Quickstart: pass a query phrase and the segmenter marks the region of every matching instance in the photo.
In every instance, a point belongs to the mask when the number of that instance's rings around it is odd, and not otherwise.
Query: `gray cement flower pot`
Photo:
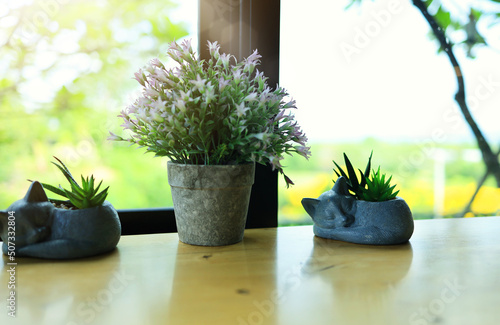
[[[228,245],[240,242],[243,238],[251,190],[254,180],[255,164],[233,165],[191,165],[168,162],[167,166],[168,172],[168,179],[171,189],[177,227],[180,241],[191,245],[214,246]]]

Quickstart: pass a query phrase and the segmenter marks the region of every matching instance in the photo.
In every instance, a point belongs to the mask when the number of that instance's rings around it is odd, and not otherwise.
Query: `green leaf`
[[[72,203],[68,200],[62,200],[49,198],[49,201],[56,204],[63,204],[67,206],[68,205]]]
[[[358,169],[360,176],[361,181],[359,185],[360,188],[364,188],[366,185],[367,178],[360,169]]]
[[[344,158],[346,165],[347,171],[349,176],[348,178],[350,181],[351,186],[354,191],[356,192],[359,187],[359,183],[354,169],[350,161],[345,153],[344,154]]]
[[[66,193],[62,190],[56,187],[49,184],[41,183],[42,185],[45,189],[50,191],[54,193],[67,198]]]
[[[370,173],[371,167],[371,161],[373,153],[373,150],[372,150],[366,167],[365,170],[364,175],[367,179],[368,178]]]
[[[66,190],[66,194],[72,204],[79,209],[83,209],[82,200],[75,195],[75,194],[71,192]]]
[[[106,198],[108,193],[107,193],[109,186],[106,188],[90,200],[91,205],[94,206],[98,206],[102,205]]]
[[[334,161],[332,162],[335,164],[339,171],[341,175],[340,176],[338,172],[336,172],[338,171],[334,169],[334,170],[338,177],[343,176],[347,179],[348,179],[348,177],[341,167]]]
[[[86,192],[81,188],[80,187],[77,183],[73,182],[71,182],[71,188],[73,193],[79,197],[83,198],[82,199],[86,196]]]
[[[451,15],[449,11],[444,10],[442,6],[440,6],[437,12],[434,17],[440,26],[445,30],[447,29],[451,22]]]
[[[96,195],[94,194],[97,193],[102,183],[102,180],[101,180],[97,187],[98,188],[93,189],[92,193],[92,196]],[[92,189],[93,187],[93,185],[94,181],[92,178]]]
[[[52,162],[52,163],[58,167],[70,183],[73,182],[78,185],[76,181],[71,174],[69,170],[63,162],[57,158],[58,157],[53,156],[61,165],[61,166],[56,163]]]

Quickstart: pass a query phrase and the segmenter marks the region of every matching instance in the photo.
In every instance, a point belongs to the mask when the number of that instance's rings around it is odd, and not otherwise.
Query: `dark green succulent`
[[[399,190],[394,192],[396,185],[391,186],[390,181],[391,183],[392,175],[386,181],[386,175],[380,172],[380,167],[378,167],[378,170],[373,172],[371,179],[366,179],[366,188],[361,191],[360,199],[367,201],[375,201],[375,202],[391,200],[395,198],[399,192]]]
[[[346,180],[347,185],[348,189],[355,197],[359,199],[359,197],[364,189],[366,184],[366,180],[368,179],[370,173],[371,165],[371,160],[373,152],[371,153],[364,173],[359,169],[358,170],[360,174],[360,179],[359,181],[353,166],[345,153],[344,154],[344,159],[347,171],[347,174],[334,160],[333,162],[338,170],[334,169],[334,171],[338,177],[343,176]]]
[[[77,183],[64,163],[56,157],[54,157],[60,164],[52,162],[54,165],[58,167],[70,184],[71,188],[71,191],[65,189],[60,185],[56,187],[49,184],[41,183],[45,189],[68,199],[71,204],[78,209],[83,209],[102,205],[106,198],[108,193],[109,186],[100,192],[98,194],[98,191],[102,183],[102,180],[94,189],[95,179],[93,175],[89,177],[85,178],[81,175],[82,187]],[[69,202],[55,199],[50,199],[51,202],[66,204]]]
[[[370,178],[371,159],[373,152],[371,153],[364,173],[359,169],[358,169],[360,177],[359,181],[353,166],[344,152],[344,157],[347,173],[334,161],[333,162],[338,170],[334,169],[334,171],[338,177],[343,176],[346,180],[348,189],[353,196],[358,200],[373,201],[377,202],[395,199],[400,190],[394,192],[396,185],[391,186],[392,175],[386,181],[386,175],[380,172],[380,165],[377,171],[374,170]]]

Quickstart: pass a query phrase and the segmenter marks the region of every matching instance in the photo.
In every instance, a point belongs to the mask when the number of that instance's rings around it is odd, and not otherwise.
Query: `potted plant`
[[[85,178],[82,175],[82,186],[78,184],[68,169],[58,158],[54,157],[59,163],[52,163],[58,167],[70,184],[71,190],[58,187],[36,181],[32,181],[25,197],[15,202],[6,211],[0,211],[0,236],[3,240],[3,253],[11,258],[25,256],[53,259],[69,259],[86,257],[109,252],[115,248],[120,238],[121,232],[121,227],[117,212],[110,203],[106,200],[108,188],[98,192],[102,181],[94,188],[95,180],[93,176]],[[44,188],[68,199],[69,200],[48,199]]]
[[[322,194],[318,199],[306,198],[302,199],[302,205],[314,222],[313,231],[316,236],[362,244],[385,245],[406,243],[410,238],[414,229],[414,224],[410,208],[402,198],[397,196],[400,190],[394,191],[396,185],[391,185],[392,175],[388,178],[380,172],[380,167],[370,175],[372,153],[370,156],[364,172],[358,169],[360,176],[359,181],[353,166],[344,152],[344,157],[347,173],[334,161],[333,161],[338,170],[333,169],[338,177],[332,189]]]
[[[142,96],[119,115],[125,122],[121,125],[129,135],[124,137],[111,133],[110,140],[125,141],[142,147],[158,156],[168,156],[168,180],[171,187],[179,239],[184,243],[215,246],[237,243],[242,240],[251,188],[253,183],[255,163],[269,164],[284,175],[287,186],[293,182],[284,174],[280,161],[285,154],[297,153],[307,158],[310,153],[306,143],[307,139],[289,110],[295,107],[295,101],[288,98],[288,94],[281,86],[273,90],[267,85],[267,78],[257,68],[261,57],[256,49],[251,55],[239,62],[232,55],[220,52],[220,47],[217,42],[208,42],[210,56],[208,60],[200,60],[193,50],[189,39],[181,43],[172,42],[166,52],[176,65],[169,68],[156,58],[134,75],[143,88]]]

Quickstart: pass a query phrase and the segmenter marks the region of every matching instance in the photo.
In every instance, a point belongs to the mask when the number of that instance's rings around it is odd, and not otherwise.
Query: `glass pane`
[[[311,223],[300,202],[305,197],[315,198],[333,186],[333,160],[344,166],[343,151],[348,155],[354,166],[364,170],[371,150],[373,150],[372,166],[392,175],[400,195],[409,203],[415,218],[447,217],[461,212],[474,192],[477,182],[486,173],[476,143],[454,100],[457,84],[452,66],[443,53],[438,54],[437,42],[429,36],[430,30],[426,22],[411,1],[365,1],[346,10],[349,1],[317,0],[314,6],[303,5],[303,1],[282,0],[280,82],[297,101],[298,109],[296,115],[299,123],[309,137],[313,155],[308,162],[300,157],[287,158],[283,163],[286,173],[297,184],[288,190],[282,183],[279,188],[279,221],[281,225]],[[486,23],[477,26],[487,37],[490,47],[480,46],[475,49],[475,58],[468,58],[465,45],[457,45],[454,50],[464,72],[470,108],[494,152],[499,144],[500,96],[499,43],[500,25],[490,29]],[[472,207],[473,215],[490,215],[500,213],[500,192],[491,176],[480,191]],[[465,3],[456,8],[452,6],[453,14],[462,15],[467,19],[470,8]]]
[[[136,96],[141,89],[133,74],[155,56],[166,61],[165,51],[169,42],[188,37],[197,45],[198,0],[151,0],[28,1],[4,1],[0,9],[0,108],[2,119],[0,126],[0,207],[4,208],[23,196],[29,184],[25,179],[32,179],[55,185],[61,184],[68,189],[65,179],[51,162],[55,156],[62,160],[76,176],[92,174],[110,188],[108,199],[118,209],[172,206],[167,180],[165,160],[124,145],[107,141],[108,131],[120,132],[120,120],[117,116]]]

